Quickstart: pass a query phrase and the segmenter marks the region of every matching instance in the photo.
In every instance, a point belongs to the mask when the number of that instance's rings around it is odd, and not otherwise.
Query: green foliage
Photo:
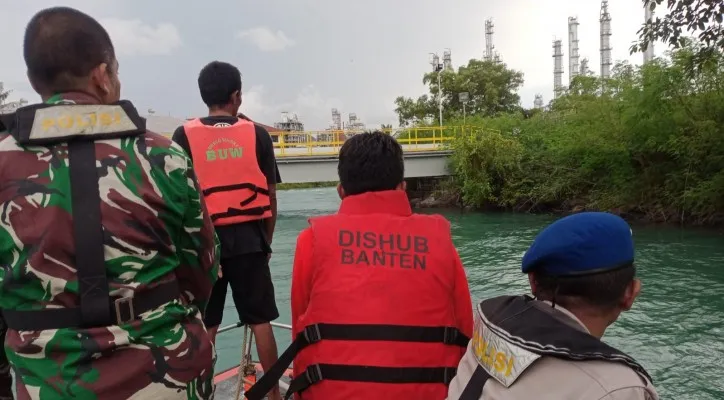
[[[438,93],[442,92],[443,114],[443,120],[462,116],[463,107],[457,95],[462,92],[469,92],[469,100],[465,103],[467,113],[485,116],[491,116],[502,113],[518,110],[520,98],[516,92],[523,83],[523,73],[506,68],[504,63],[471,59],[467,65],[459,67],[457,71],[451,71],[431,72],[424,75],[423,83],[428,85],[430,93],[421,96],[416,100],[400,96],[395,101],[400,126],[407,126],[435,122],[438,118]],[[438,73],[440,77],[440,87],[438,87]]]
[[[630,50],[632,54],[639,51],[644,51],[650,43],[660,40],[675,48],[687,47],[687,41],[684,34],[698,32],[697,40],[705,45],[700,50],[700,56],[705,57],[713,52],[724,50],[724,2],[717,0],[642,0],[643,5],[649,7],[653,10],[658,10],[662,4],[666,2],[666,13],[663,18],[658,16],[650,22],[644,24],[638,32],[639,36],[639,41],[631,46]]]
[[[0,106],[3,105],[9,96],[11,92],[10,90],[5,90],[2,82],[0,82]]]
[[[691,44],[670,54],[669,58],[658,59],[642,67],[618,64],[602,90],[599,79],[592,77],[577,77],[568,92],[551,103],[550,110],[526,118],[521,112],[489,118],[469,117],[467,122],[479,128],[474,135],[460,135],[455,141],[452,161],[456,182],[466,204],[482,208],[500,208],[524,212],[551,211],[608,210],[653,221],[673,221],[701,224],[724,223],[724,56],[717,52],[694,73],[690,68],[701,48]]]
[[[280,183],[276,185],[276,190],[287,190],[304,189],[315,188],[336,187],[339,182],[333,181],[328,182],[317,182],[295,183]]]

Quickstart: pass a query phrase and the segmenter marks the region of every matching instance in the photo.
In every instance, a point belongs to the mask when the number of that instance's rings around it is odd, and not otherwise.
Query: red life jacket
[[[455,275],[449,222],[440,216],[411,214],[407,216],[358,214],[351,213],[318,217],[310,220],[314,241],[314,267],[308,308],[298,319],[298,326],[306,327],[269,372],[269,382],[258,381],[247,394],[249,400],[260,399],[275,382],[276,375],[294,359],[295,372],[304,371],[293,379],[288,392],[303,392],[300,398],[329,400],[342,399],[446,399],[447,386],[454,376],[469,339],[457,329],[453,305]],[[381,203],[374,207],[384,210],[386,205]]]
[[[239,223],[272,217],[266,176],[259,168],[256,151],[256,130],[252,122],[241,119],[231,126],[212,126],[203,124],[198,118],[184,125],[194,163],[194,167],[212,222],[218,226]]]

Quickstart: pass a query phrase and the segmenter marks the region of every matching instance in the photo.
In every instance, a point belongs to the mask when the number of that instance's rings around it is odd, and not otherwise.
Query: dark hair
[[[537,286],[535,296],[542,300],[548,300],[567,308],[582,305],[603,309],[609,309],[616,306],[635,277],[635,267],[632,263],[623,267],[608,272],[579,276],[552,276],[537,272],[532,273]]]
[[[228,63],[217,61],[213,61],[205,66],[201,71],[198,78],[198,84],[201,96],[203,101],[209,108],[214,107],[224,106],[230,103],[230,97],[236,91],[240,91],[242,86],[240,71],[234,66]]]
[[[94,18],[70,7],[54,7],[42,10],[33,16],[26,28],[24,39],[24,57],[30,78],[38,90],[59,92],[77,89],[80,80],[88,76],[94,68],[103,63],[107,64],[109,69],[113,67],[112,63],[115,59],[115,51],[111,40],[106,30]]]
[[[341,149],[339,154],[338,173],[341,185],[347,195],[353,195],[368,192],[390,190],[395,189],[404,179],[404,166],[403,151],[400,145],[392,136],[378,131],[357,134],[346,140]]]

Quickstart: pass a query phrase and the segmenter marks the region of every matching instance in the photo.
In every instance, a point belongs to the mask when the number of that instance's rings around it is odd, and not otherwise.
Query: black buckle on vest
[[[124,298],[115,299],[114,303],[116,318],[117,325],[124,325],[136,320],[136,316],[134,310],[133,301],[133,297],[124,297]],[[127,318],[123,318],[124,314],[122,311],[122,306],[127,305],[127,307],[124,307],[124,312],[127,308]]]
[[[310,385],[314,384],[322,380],[323,378],[320,366],[317,364],[309,366],[305,371],[305,374],[306,378]]]
[[[458,338],[459,332],[456,328],[450,327],[445,327],[444,329],[443,342],[445,344],[452,345],[456,344]]]
[[[321,332],[318,324],[310,325],[304,328],[304,336],[309,344],[313,344],[319,342],[321,339]]]

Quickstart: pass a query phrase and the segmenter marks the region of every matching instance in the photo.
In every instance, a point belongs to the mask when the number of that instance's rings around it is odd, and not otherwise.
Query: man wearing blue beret
[[[604,331],[624,312],[631,308],[641,289],[641,282],[635,277],[634,252],[631,228],[622,218],[608,213],[586,212],[559,219],[539,233],[522,260],[522,272],[527,274],[533,296],[502,296],[482,301],[476,309],[474,335],[459,365],[457,375],[449,387],[448,400],[490,400],[527,399],[550,400],[570,399],[583,400],[658,400],[658,396],[645,369],[631,357],[601,341]]]

